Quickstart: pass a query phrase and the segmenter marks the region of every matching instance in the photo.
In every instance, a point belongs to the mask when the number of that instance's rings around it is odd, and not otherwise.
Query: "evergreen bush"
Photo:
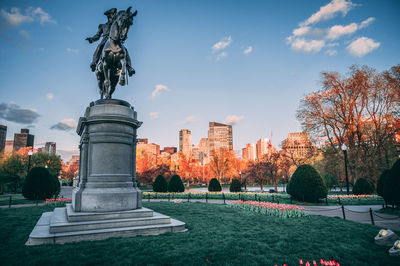
[[[398,159],[392,167],[388,173],[384,183],[384,197],[385,201],[389,204],[400,206],[400,159]]]
[[[353,194],[356,195],[362,195],[367,194],[369,195],[373,193],[374,191],[373,185],[366,179],[364,178],[358,178],[353,188]]]
[[[328,190],[324,180],[318,172],[318,171],[311,166],[305,164],[298,167],[291,178],[287,187],[288,193],[297,200],[309,202],[316,202],[320,199],[327,197]]]
[[[389,171],[389,169],[385,169],[380,176],[378,180],[377,187],[377,194],[382,197],[384,197],[384,185],[388,175]]]
[[[168,185],[166,180],[163,175],[158,175],[153,184],[153,191],[156,192],[167,192],[168,188]]]
[[[183,183],[179,175],[173,175],[170,180],[168,184],[168,191],[171,192],[184,192],[185,190]]]
[[[232,179],[232,181],[230,185],[230,189],[229,187],[230,192],[241,192],[241,182],[237,179]]]
[[[218,192],[222,191],[222,189],[220,183],[216,178],[212,178],[209,183],[208,190],[208,191],[213,192]]]
[[[22,189],[22,193],[25,198],[33,200],[43,200],[47,198],[52,198],[55,196],[57,196],[60,190],[60,185],[57,178],[49,173],[47,169],[43,167],[34,167],[29,171]]]

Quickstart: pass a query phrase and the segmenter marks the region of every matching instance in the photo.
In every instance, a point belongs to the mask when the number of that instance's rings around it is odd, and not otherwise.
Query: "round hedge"
[[[392,167],[388,173],[384,183],[384,197],[385,201],[389,204],[400,206],[400,159],[398,159]]]
[[[377,187],[377,194],[382,197],[384,197],[384,185],[388,175],[389,171],[389,169],[385,169],[380,176],[378,180]]]
[[[222,189],[220,183],[216,178],[212,178],[209,183],[208,190],[208,191],[213,192],[218,192],[222,191]]]
[[[288,193],[297,200],[309,202],[317,202],[319,199],[327,197],[328,190],[324,180],[317,171],[312,166],[304,164],[298,167],[292,176],[287,187]]]
[[[230,185],[230,189],[229,187],[230,192],[241,192],[241,181],[240,183],[239,179],[232,179],[232,181]]]
[[[38,199],[43,200],[47,198],[52,198],[55,196],[57,196],[60,190],[60,185],[57,178],[49,173],[47,169],[43,167],[33,167],[29,172],[26,178],[22,189],[22,193],[25,198],[29,199],[34,200]]]
[[[373,193],[374,191],[374,189],[372,185],[369,181],[364,178],[358,178],[353,188],[353,194],[356,195],[362,195],[366,194],[369,195]]]
[[[167,192],[168,188],[168,185],[166,179],[162,176],[164,175],[158,175],[153,184],[153,191],[156,192]]]
[[[173,175],[170,180],[168,184],[168,191],[171,192],[184,192],[185,190],[183,183],[179,175]]]

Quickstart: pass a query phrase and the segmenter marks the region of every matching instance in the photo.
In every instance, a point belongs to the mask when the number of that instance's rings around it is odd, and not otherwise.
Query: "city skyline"
[[[65,3],[41,1],[15,1],[0,3],[0,87],[2,98],[0,102],[0,123],[7,126],[7,141],[22,128],[29,128],[37,143],[56,142],[58,151],[77,151],[79,138],[75,131],[76,124],[88,103],[99,98],[94,74],[90,72],[89,64],[96,45],[87,43],[84,39],[96,32],[98,24],[105,22],[106,18],[102,13],[112,7],[123,9],[131,5],[139,11],[126,44],[131,54],[133,65],[137,72],[126,87],[118,87],[114,97],[130,101],[138,113],[138,119],[144,122],[138,133],[138,138],[148,138],[163,147],[178,146],[179,142],[176,132],[183,128],[192,131],[192,142],[197,143],[206,136],[209,121],[231,124],[233,128],[234,150],[239,150],[248,143],[267,137],[277,148],[290,132],[302,132],[295,115],[301,99],[307,94],[320,88],[320,71],[337,71],[344,75],[352,64],[367,65],[381,72],[400,62],[398,30],[400,5],[397,1],[334,1],[285,1],[278,3],[259,1],[153,1],[123,1],[117,2],[99,1],[80,4],[78,0]]]

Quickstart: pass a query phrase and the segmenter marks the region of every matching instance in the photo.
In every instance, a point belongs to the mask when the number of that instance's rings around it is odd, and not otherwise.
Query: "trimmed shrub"
[[[356,195],[372,194],[374,191],[374,189],[372,185],[367,179],[363,178],[358,178],[353,188],[353,194]]]
[[[400,159],[398,159],[389,171],[385,180],[384,185],[384,197],[385,201],[389,204],[400,206]]]
[[[29,172],[26,178],[25,182],[23,186],[22,193],[25,198],[33,200],[40,199],[38,200],[43,200],[47,198],[52,198],[55,196],[57,196],[60,190],[60,185],[57,178],[49,173],[47,169],[43,167],[33,167]]]
[[[222,189],[220,183],[216,178],[212,178],[209,183],[208,190],[208,191],[213,192],[218,192],[222,191]]]
[[[241,186],[242,188],[241,182],[237,179],[232,179],[232,181],[230,185],[230,189],[229,187],[230,192],[241,192]]]
[[[384,185],[387,178],[388,177],[389,169],[385,169],[380,176],[378,180],[377,187],[377,194],[382,197],[384,197]]]
[[[184,192],[185,190],[183,183],[179,175],[173,175],[171,178],[171,179],[168,184],[168,191],[171,192]]]
[[[153,191],[156,192],[167,192],[168,188],[168,185],[166,179],[162,176],[164,175],[158,175],[153,184]]]
[[[317,202],[319,199],[327,197],[328,190],[324,180],[318,172],[318,171],[311,166],[305,164],[298,167],[291,178],[287,187],[288,193],[297,200],[309,202]]]

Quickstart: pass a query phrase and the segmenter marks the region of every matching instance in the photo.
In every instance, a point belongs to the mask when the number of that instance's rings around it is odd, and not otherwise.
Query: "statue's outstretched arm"
[[[99,24],[98,31],[94,36],[86,38],[87,41],[89,41],[89,43],[95,42],[95,41],[99,40],[102,35],[103,31],[103,29],[102,25],[100,25]]]

